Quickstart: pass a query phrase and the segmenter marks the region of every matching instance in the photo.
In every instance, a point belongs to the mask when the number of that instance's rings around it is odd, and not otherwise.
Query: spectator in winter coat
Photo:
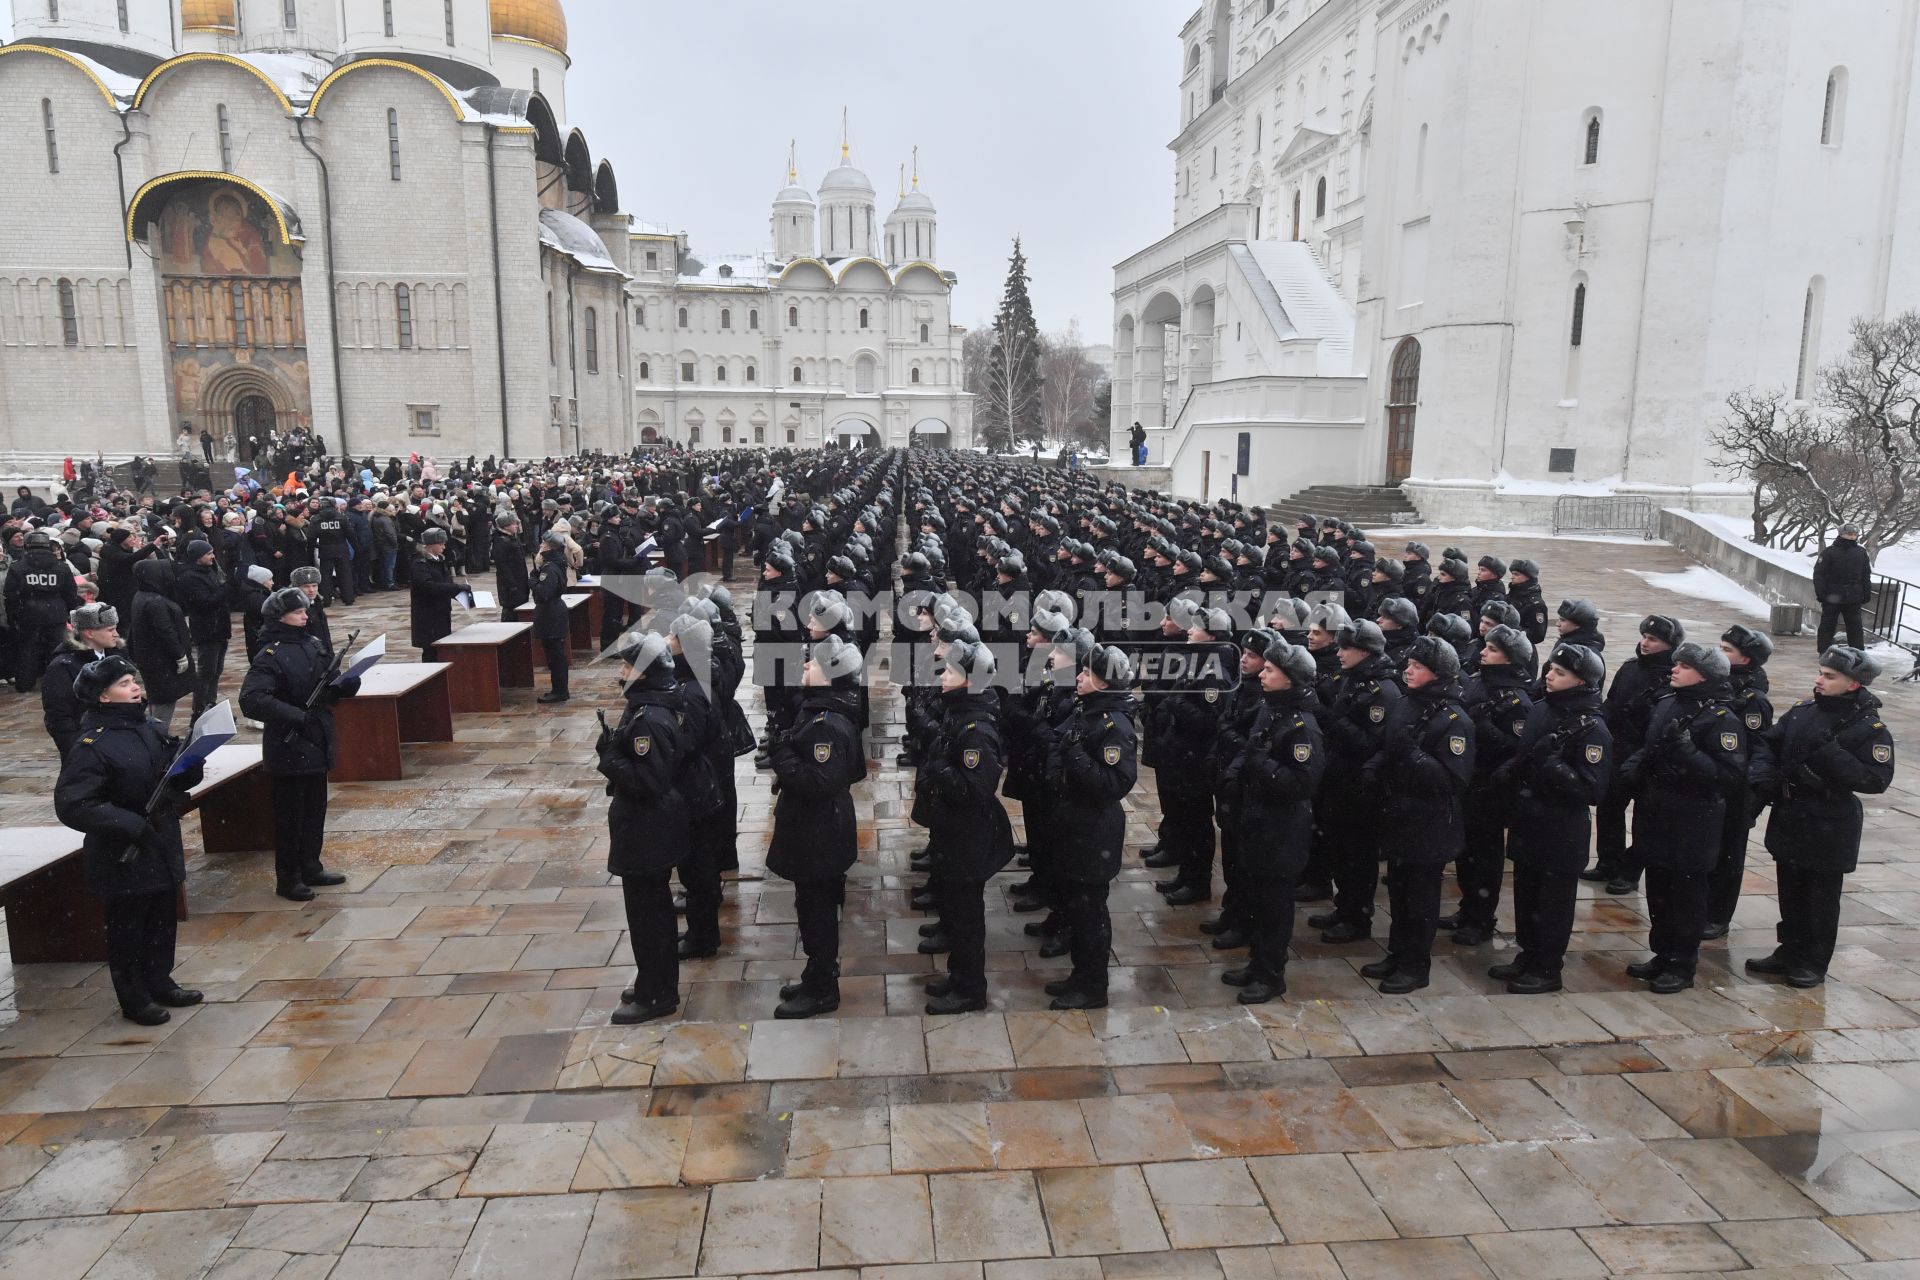
[[[1847,523],[1840,528],[1838,538],[1822,550],[1815,563],[1813,574],[1815,592],[1821,603],[1821,616],[1817,633],[1817,647],[1823,652],[1830,647],[1839,623],[1844,620],[1850,648],[1865,649],[1861,609],[1872,593],[1872,561],[1864,548],[1859,545],[1857,527]]]

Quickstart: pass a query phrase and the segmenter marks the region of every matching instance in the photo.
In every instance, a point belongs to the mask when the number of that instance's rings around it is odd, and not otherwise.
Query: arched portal
[[[1408,478],[1411,470],[1420,374],[1421,348],[1416,338],[1410,336],[1402,340],[1393,355],[1387,404],[1387,445],[1386,484],[1396,484]]]
[[[1172,403],[1179,382],[1180,356],[1181,308],[1178,298],[1162,292],[1154,296],[1142,310],[1139,320],[1135,368],[1134,419],[1150,430],[1171,426],[1171,414],[1178,409]]]

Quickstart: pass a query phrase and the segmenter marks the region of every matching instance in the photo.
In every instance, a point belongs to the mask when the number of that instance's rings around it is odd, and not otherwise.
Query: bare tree
[[[992,324],[982,320],[965,332],[962,341],[962,387],[968,391],[978,394],[983,388],[995,336]]]
[[[1763,544],[1799,548],[1823,546],[1830,532],[1845,523],[1858,525],[1861,543],[1871,556],[1920,529],[1920,312],[1907,312],[1888,320],[1855,319],[1847,352],[1821,369],[1814,403],[1792,401],[1784,391],[1738,391],[1728,398],[1729,413],[1711,436],[1729,468],[1755,482],[1754,535]]]
[[[1042,422],[1047,439],[1062,445],[1078,435],[1092,413],[1095,400],[1107,376],[1087,355],[1077,322],[1072,322],[1064,332],[1044,337],[1040,364],[1042,379]]]
[[[1042,355],[1038,338],[1012,326],[989,330],[988,362],[976,390],[975,421],[986,444],[996,451],[1011,452],[1035,436],[1031,425],[1040,422],[1044,384],[1031,375]]]

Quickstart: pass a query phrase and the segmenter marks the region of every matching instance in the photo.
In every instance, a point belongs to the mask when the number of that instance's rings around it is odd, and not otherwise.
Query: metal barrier
[[[1583,496],[1559,496],[1554,502],[1552,531],[1555,535],[1566,532],[1595,533],[1632,533],[1649,540],[1654,537],[1657,512],[1653,499],[1647,497]]]
[[[1901,579],[1876,574],[1870,599],[1863,608],[1863,626],[1869,637],[1876,637],[1904,650],[1916,659],[1913,668],[1898,678],[1900,682],[1920,682],[1920,587]]]

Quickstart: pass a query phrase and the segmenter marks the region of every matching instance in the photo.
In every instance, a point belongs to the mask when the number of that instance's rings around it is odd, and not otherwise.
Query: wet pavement
[[[606,1025],[630,972],[618,891],[605,874],[605,798],[593,767],[594,709],[618,704],[609,670],[576,668],[573,702],[556,710],[512,690],[500,714],[456,716],[456,742],[407,746],[405,781],[334,786],[326,858],[349,882],[302,906],[272,896],[270,855],[190,856],[191,920],[181,927],[179,978],[209,999],[152,1030],[121,1021],[100,965],[0,967],[0,1280],[217,1276],[224,1280],[683,1277],[822,1271],[857,1280],[1266,1280],[1270,1277],[1920,1276],[1920,780],[1903,762],[1891,791],[1868,800],[1862,867],[1849,881],[1831,981],[1809,992],[1747,978],[1740,962],[1773,947],[1773,865],[1757,843],[1732,935],[1705,947],[1696,990],[1657,998],[1621,971],[1646,954],[1644,900],[1583,895],[1562,995],[1513,997],[1483,973],[1512,943],[1439,948],[1431,988],[1385,999],[1357,974],[1379,945],[1325,946],[1300,929],[1285,1002],[1242,1009],[1199,928],[1207,907],[1166,908],[1135,858],[1115,886],[1112,1008],[1053,1013],[1041,988],[1067,961],[1041,959],[996,879],[988,904],[992,1011],[949,1020],[923,1018],[916,915],[906,905],[911,779],[894,767],[900,701],[876,688],[874,770],[857,793],[863,848],[847,895],[840,1013],[808,1024],[771,1021],[778,986],[800,972],[791,886],[759,878],[773,803],[765,776],[740,760],[743,876],[726,889],[721,957],[684,966],[681,1018],[632,1029]],[[1539,559],[1549,600],[1584,594],[1601,603],[1617,662],[1645,611],[1675,612],[1702,639],[1741,617],[1725,606],[1650,586],[1640,575],[1688,568],[1670,546],[1472,537],[1468,550]],[[0,826],[48,824],[55,763],[33,700],[0,692]],[[333,609],[334,630],[382,631],[406,658],[404,594]],[[1811,680],[1812,640],[1785,640],[1770,667],[1782,706]],[[1879,685],[1900,743],[1920,743],[1920,689]],[[1148,771],[1128,804],[1133,845],[1148,843],[1157,808]]]

